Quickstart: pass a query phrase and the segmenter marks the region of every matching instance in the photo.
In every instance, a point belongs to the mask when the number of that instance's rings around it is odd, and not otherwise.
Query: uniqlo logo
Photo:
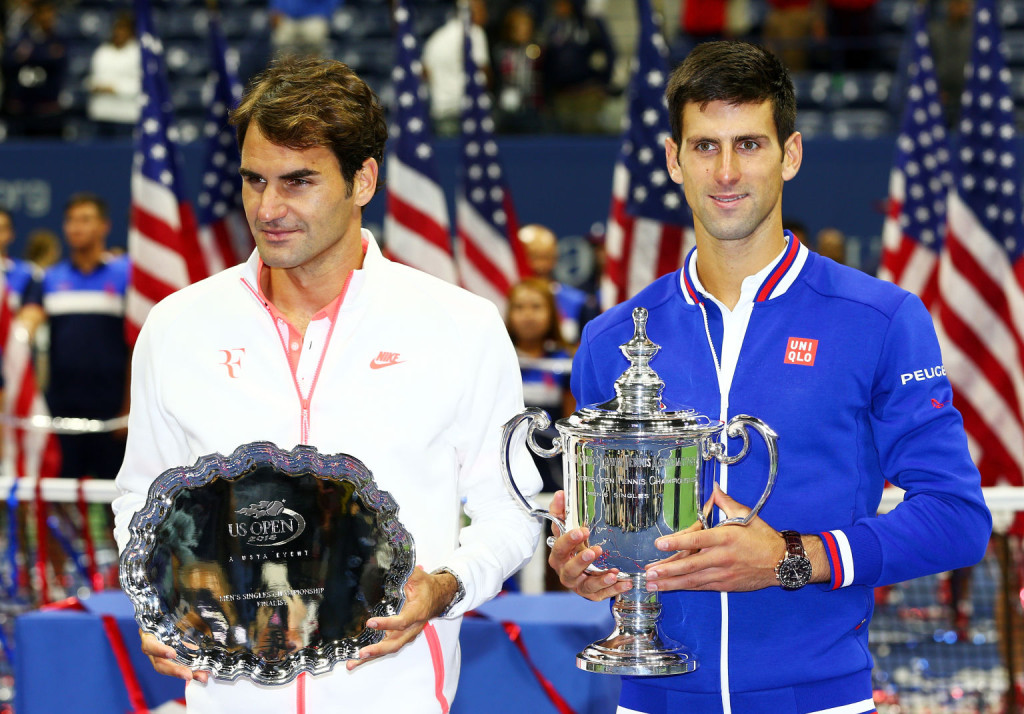
[[[809,339],[792,337],[788,339],[784,363],[787,364],[792,364],[808,366],[814,365],[818,343],[817,339]]]

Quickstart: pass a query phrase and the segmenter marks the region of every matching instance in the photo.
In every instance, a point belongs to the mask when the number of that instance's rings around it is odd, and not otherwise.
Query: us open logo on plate
[[[228,524],[229,535],[233,538],[242,539],[249,545],[265,547],[278,546],[288,543],[301,535],[305,529],[306,522],[302,515],[286,507],[282,501],[263,501],[235,511],[240,517],[236,522]]]
[[[818,340],[813,339],[790,337],[788,340],[784,362],[786,364],[791,364],[809,366],[813,366],[815,361]]]

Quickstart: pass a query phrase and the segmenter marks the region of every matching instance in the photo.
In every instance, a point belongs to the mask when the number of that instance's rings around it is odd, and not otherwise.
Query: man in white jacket
[[[406,602],[398,616],[370,618],[366,626],[384,631],[384,640],[361,650],[358,658],[320,677],[303,674],[287,685],[263,686],[244,678],[226,682],[175,663],[173,650],[146,633],[142,645],[158,671],[186,679],[189,712],[293,712],[356,711],[447,712],[458,682],[458,634],[462,614],[497,594],[503,582],[532,556],[540,528],[507,494],[499,473],[500,426],[523,407],[517,359],[494,305],[440,280],[384,259],[370,232],[361,229],[361,210],[375,194],[387,133],[382,109],[374,93],[345,64],[317,59],[283,59],[259,76],[232,116],[241,149],[242,196],[257,250],[245,263],[175,293],[152,309],[135,348],[127,454],[117,481],[123,493],[115,502],[117,544],[125,549],[132,514],[144,505],[150,483],[166,469],[191,464],[208,453],[230,454],[240,444],[266,439],[283,448],[310,443],[322,453],[348,453],[365,462],[380,489],[390,492],[399,506],[399,519],[414,538],[418,566],[406,585]],[[526,490],[536,493],[541,484],[524,449],[517,452],[514,467],[532,473]],[[472,521],[461,527],[460,504]]]

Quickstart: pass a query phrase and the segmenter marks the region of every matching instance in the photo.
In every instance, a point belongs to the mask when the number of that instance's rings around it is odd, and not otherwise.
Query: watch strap
[[[431,575],[446,573],[450,575],[455,579],[456,585],[456,591],[451,600],[440,614],[439,617],[447,617],[454,607],[460,603],[465,598],[466,592],[463,582],[457,573],[447,566],[443,566],[431,571]]]
[[[787,557],[805,557],[805,551],[802,540],[802,536],[799,532],[791,530],[785,530],[780,533],[784,539],[786,545]]]

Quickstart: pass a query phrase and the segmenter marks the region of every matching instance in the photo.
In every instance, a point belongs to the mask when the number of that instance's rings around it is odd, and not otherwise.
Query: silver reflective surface
[[[505,423],[502,439],[502,472],[507,487],[522,507],[534,516],[549,519],[563,531],[580,527],[589,528],[588,546],[601,546],[602,556],[588,569],[600,575],[606,569],[617,569],[619,578],[631,582],[631,589],[617,596],[613,608],[617,628],[610,636],[585,648],[577,657],[577,666],[588,671],[627,675],[658,676],[692,672],[699,664],[687,646],[663,636],[658,625],[662,612],[657,592],[647,593],[645,567],[666,558],[654,545],[658,537],[683,530],[699,522],[704,529],[713,526],[700,508],[720,474],[719,464],[735,464],[745,457],[750,447],[749,429],[761,435],[769,452],[769,471],[760,498],[745,516],[722,519],[717,525],[746,525],[758,514],[773,489],[777,470],[777,436],[764,422],[746,415],[736,415],[726,424],[685,407],[667,407],[662,396],[665,384],[649,364],[660,349],[646,334],[647,310],[639,307],[633,310],[634,336],[619,348],[630,365],[614,383],[616,397],[604,404],[588,406],[555,423],[559,436],[549,450],[539,447],[533,435],[550,424],[550,417],[540,409],[528,408]],[[512,445],[518,427],[527,424],[526,443],[537,455],[550,457],[562,454],[566,512],[564,520],[546,510],[534,507],[522,494],[511,472]],[[721,434],[742,439],[742,450],[732,455],[726,454]]]
[[[683,436],[645,441],[633,439],[591,439],[569,436],[564,439],[566,503],[572,506],[566,517],[570,527],[586,526],[590,528],[589,545],[601,545],[604,555],[596,564],[599,568],[617,568],[624,572],[642,572],[645,566],[663,559],[665,555],[654,547],[655,539],[687,528],[698,520],[696,479],[705,477],[714,462],[706,462],[701,459],[698,439]]]
[[[404,586],[415,564],[414,541],[398,519],[398,509],[391,495],[377,488],[370,472],[360,460],[345,454],[326,456],[305,445],[286,453],[267,441],[240,446],[231,456],[211,455],[200,458],[193,467],[172,469],[159,476],[151,487],[146,506],[135,514],[130,525],[131,539],[120,560],[121,586],[135,605],[137,624],[177,650],[178,662],[225,680],[244,676],[264,684],[288,683],[301,672],[322,673],[355,656],[360,648],[380,640],[383,633],[365,628],[368,617],[397,614],[404,602]]]

